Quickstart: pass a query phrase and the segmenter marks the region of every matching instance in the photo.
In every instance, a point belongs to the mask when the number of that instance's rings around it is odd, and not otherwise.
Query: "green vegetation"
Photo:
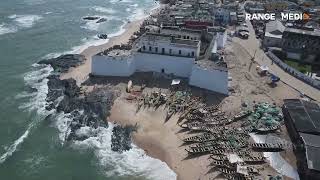
[[[302,64],[298,62],[290,60],[285,60],[284,62],[290,66],[294,68],[302,73],[304,73],[304,74],[308,72],[312,72],[312,70],[311,65]]]

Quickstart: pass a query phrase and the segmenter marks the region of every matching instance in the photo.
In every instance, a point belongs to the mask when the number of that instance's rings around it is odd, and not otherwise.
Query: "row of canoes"
[[[271,150],[272,151],[279,151],[284,150],[284,145],[280,143],[253,143],[252,145],[251,143],[251,147],[254,149],[265,151]]]

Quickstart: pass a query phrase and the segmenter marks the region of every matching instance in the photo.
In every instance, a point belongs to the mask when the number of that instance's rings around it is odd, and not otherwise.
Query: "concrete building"
[[[228,9],[222,8],[218,8],[214,10],[214,14],[215,22],[218,24],[228,24],[230,21],[230,11]]]
[[[160,33],[162,34],[174,36],[176,38],[190,40],[200,40],[201,38],[202,31],[200,30],[185,29],[177,27],[163,27],[160,29]]]
[[[237,12],[233,12],[235,11],[231,12],[230,13],[230,23],[232,24],[236,24],[238,20],[237,16]]]
[[[311,64],[319,64],[320,62],[319,58],[320,50],[320,32],[316,31],[311,31],[299,29],[290,28],[286,28],[284,32],[283,31],[282,42],[282,49],[287,53],[287,57],[293,59],[300,60],[304,62],[307,62]]]
[[[101,76],[129,76],[136,72],[155,72],[168,74],[172,74],[176,76],[189,79],[189,84],[195,86],[224,94],[228,94],[228,72],[226,66],[221,66],[211,61],[210,66],[201,66],[197,63],[196,59],[199,54],[200,45],[200,41],[194,40],[186,40],[174,38],[174,36],[159,34],[154,34],[148,33],[140,37],[139,41],[131,51],[123,50],[113,50],[108,52],[100,53],[92,57],[92,66],[91,74]]]
[[[216,33],[216,37],[217,49],[224,49],[226,45],[227,39],[227,31],[223,31],[225,32],[218,32]]]
[[[139,41],[136,45],[138,48],[141,47],[140,51],[146,53],[161,54],[163,55],[176,56],[197,58],[199,56],[200,52],[200,40],[182,39],[176,38],[173,36],[165,34],[147,33],[145,35],[141,37]]]
[[[281,47],[282,45],[282,35],[285,29],[285,26],[278,20],[274,21],[271,21],[267,23],[266,22],[265,28],[265,32],[263,42],[263,46],[266,47]]]

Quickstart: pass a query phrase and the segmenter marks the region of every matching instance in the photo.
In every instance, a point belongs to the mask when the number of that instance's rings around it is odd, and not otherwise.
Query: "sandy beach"
[[[208,155],[192,158],[187,158],[187,153],[182,145],[182,139],[188,136],[195,135],[181,132],[181,128],[177,125],[178,115],[172,117],[169,121],[165,122],[166,110],[162,107],[156,110],[152,109],[142,109],[137,113],[137,104],[134,102],[129,102],[125,99],[128,95],[125,91],[126,84],[131,77],[119,80],[116,77],[112,78],[105,78],[105,82],[101,85],[111,85],[122,91],[121,96],[115,101],[108,121],[123,125],[138,125],[138,130],[134,133],[133,138],[134,143],[145,151],[150,156],[161,160],[167,163],[170,168],[177,173],[179,180],[208,180],[213,178],[218,179],[223,179],[217,171],[211,169]],[[264,101],[281,105],[284,98],[296,98],[300,95],[295,90],[280,82],[277,88],[272,88],[267,85],[266,78],[260,77],[255,69],[250,66],[250,56],[242,49],[237,46],[237,44],[232,44],[227,51],[232,53],[226,59],[229,69],[230,75],[233,79],[231,85],[234,91],[228,98],[216,93],[210,100],[222,102],[222,109],[231,113],[238,110],[243,102]],[[96,54],[116,44],[123,44],[129,41],[130,36],[139,29],[144,19],[131,22],[125,26],[126,31],[122,34],[112,38],[105,44],[98,46],[93,46],[86,49],[81,54],[85,56],[87,60],[83,65],[69,70],[69,72],[62,75],[62,79],[74,78],[79,85],[88,79],[91,68],[91,57]],[[277,173],[271,168],[266,166],[265,175]],[[160,88],[148,88],[150,92]],[[92,82],[90,86],[86,89],[92,88]],[[169,87],[169,83],[164,85]]]
[[[75,68],[71,68],[68,73],[63,74],[61,75],[61,79],[65,79],[72,78],[76,80],[78,84],[79,85],[87,79],[89,74],[91,71],[91,57],[96,54],[113,46],[127,43],[132,35],[134,34],[134,32],[138,31],[144,19],[140,19],[135,21],[129,22],[124,26],[125,31],[121,35],[110,38],[106,43],[98,46],[91,46],[86,49],[83,52],[79,53],[83,55],[87,58],[86,59],[85,63]]]

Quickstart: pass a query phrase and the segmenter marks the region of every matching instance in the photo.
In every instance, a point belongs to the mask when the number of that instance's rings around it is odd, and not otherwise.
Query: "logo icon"
[[[309,14],[307,13],[303,13],[303,20],[310,20],[311,18]]]

